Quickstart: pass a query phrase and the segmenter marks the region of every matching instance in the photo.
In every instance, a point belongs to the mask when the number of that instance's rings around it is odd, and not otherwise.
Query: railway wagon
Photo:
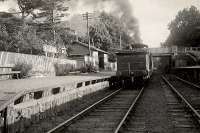
[[[129,86],[133,84],[134,86],[138,86],[143,85],[146,80],[149,79],[152,74],[153,70],[153,62],[151,53],[147,51],[143,50],[139,51],[123,51],[116,53],[117,57],[117,69],[116,76],[111,78],[112,82],[118,82],[118,86],[119,84],[122,86]]]
[[[131,77],[135,77],[133,78],[139,77],[145,79],[151,78],[150,77],[152,73],[153,66],[152,57],[150,53],[146,51],[126,51],[122,52],[116,53],[117,57],[117,71],[116,75],[118,76]]]

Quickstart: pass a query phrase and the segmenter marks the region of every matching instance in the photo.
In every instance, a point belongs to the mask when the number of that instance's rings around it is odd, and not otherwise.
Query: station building
[[[97,48],[94,46],[90,46],[90,50],[89,52],[89,48],[88,44],[80,42],[81,41],[74,41],[72,44],[71,48],[71,52],[69,56],[70,57],[73,59],[78,61],[78,66],[79,68],[85,66],[86,64],[90,64],[99,70],[100,69],[106,70],[109,63],[108,61],[108,57],[109,53],[101,49]],[[90,52],[91,50],[91,54],[90,56]]]

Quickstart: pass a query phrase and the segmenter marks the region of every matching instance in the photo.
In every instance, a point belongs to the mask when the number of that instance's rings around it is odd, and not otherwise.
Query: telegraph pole
[[[122,49],[122,43],[121,32],[120,33],[120,49]]]
[[[89,20],[93,19],[92,18],[92,13],[85,12],[87,13],[81,15],[83,15],[83,20],[86,20],[87,26],[87,32],[88,42],[89,54],[91,57],[91,50],[90,45],[90,41],[89,28]]]

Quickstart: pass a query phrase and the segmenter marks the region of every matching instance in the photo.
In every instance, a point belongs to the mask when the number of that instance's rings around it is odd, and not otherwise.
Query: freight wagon
[[[131,77],[140,77],[144,79],[147,79],[151,77],[153,67],[152,58],[151,54],[149,52],[143,51],[135,52],[137,51],[126,51],[122,52],[116,53],[117,57],[117,71],[116,75],[118,76]]]
[[[116,52],[117,58],[117,69],[116,76],[111,79],[112,81],[110,82],[115,82],[115,84],[117,83],[118,85],[125,86],[129,86],[133,84],[134,86],[138,86],[143,85],[144,82],[148,79],[149,79],[152,74],[153,70],[153,63],[152,56],[150,52],[143,50],[139,50],[141,51],[121,51],[117,53]]]

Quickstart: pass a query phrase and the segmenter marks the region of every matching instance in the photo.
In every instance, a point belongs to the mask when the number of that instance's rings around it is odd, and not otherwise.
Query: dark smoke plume
[[[71,3],[72,9],[73,7],[76,11],[77,9],[78,3],[81,3],[82,7],[90,7],[96,10],[103,11],[110,13],[114,16],[119,17],[127,28],[129,32],[129,33],[134,39],[136,43],[142,42],[141,41],[139,27],[138,20],[134,17],[133,13],[133,9],[129,0],[72,0],[73,2]],[[80,8],[79,6],[78,8]]]

